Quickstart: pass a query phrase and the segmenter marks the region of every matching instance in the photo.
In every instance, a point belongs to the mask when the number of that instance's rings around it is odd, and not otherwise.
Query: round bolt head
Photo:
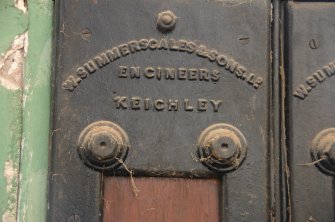
[[[330,161],[334,164],[335,164],[335,141],[331,146],[327,153],[327,155]]]
[[[168,10],[168,11],[161,12],[158,14],[157,23],[157,29],[162,32],[167,32],[172,31],[175,27],[177,18],[174,14],[174,13]]]
[[[161,19],[162,19],[162,23],[166,25],[172,24],[170,23],[173,21],[173,17],[172,16],[168,14],[164,14]]]
[[[198,142],[198,155],[201,161],[201,163],[211,170],[218,173],[224,173],[229,172],[235,170],[242,164],[246,157],[247,153],[247,143],[245,138],[243,134],[235,127],[231,125],[223,123],[219,123],[210,126],[203,131],[199,137]]]
[[[113,136],[107,132],[100,132],[102,133],[97,133],[93,135],[88,145],[89,149],[89,150],[97,159],[102,160],[115,157],[117,150],[118,146],[117,142]]]
[[[335,176],[335,128],[329,128],[324,130],[323,130],[316,135],[312,142],[311,151],[311,156],[313,161],[319,161],[314,165],[322,172],[328,175]]]
[[[88,166],[96,170],[102,170],[106,171],[110,170],[114,170],[121,165],[121,161],[125,161],[130,147],[129,140],[127,135],[125,131],[118,125],[112,122],[108,121],[97,121],[87,126],[79,135],[77,148],[80,156],[84,163]]]
[[[213,155],[216,159],[221,160],[229,159],[234,157],[238,151],[238,149],[237,145],[233,140],[232,138],[228,136],[218,135],[211,141],[212,157]]]

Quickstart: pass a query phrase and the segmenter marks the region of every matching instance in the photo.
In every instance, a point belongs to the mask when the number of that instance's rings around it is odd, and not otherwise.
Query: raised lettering
[[[213,107],[214,111],[214,112],[218,112],[219,107],[222,103],[222,101],[220,100],[210,100],[211,103]]]
[[[294,96],[303,100],[308,94],[308,92],[304,85],[300,84],[302,85],[299,85],[293,94]]]
[[[306,87],[304,84],[300,84],[293,93],[293,97],[294,96],[300,99],[305,99],[312,90],[314,88],[319,84],[317,83],[321,83],[325,81],[327,77],[332,77],[335,73],[335,63],[333,62],[331,62],[327,65],[322,67],[322,69],[319,69],[315,71],[312,75],[307,76],[305,81],[306,83]]]
[[[215,50],[211,50],[208,54],[208,58],[211,62],[215,61],[218,55],[218,52]]]
[[[321,70],[317,70],[313,75],[319,82],[323,82],[325,80],[326,76]]]
[[[207,105],[208,101],[205,99],[198,99],[198,108],[197,106],[198,111],[207,111]]]
[[[142,98],[137,96],[133,96],[129,98],[125,96],[115,96],[114,99],[116,105],[116,109],[125,110],[127,109],[132,110],[142,110],[146,111],[151,110],[152,106],[156,111],[163,111],[165,108],[168,111],[179,111],[179,99],[157,99],[153,100],[149,98]],[[220,100],[211,100],[209,101],[205,99],[198,99],[195,101],[197,106],[196,109],[199,112],[203,112],[208,110],[208,104],[211,103],[213,107],[213,111],[217,113],[222,101]],[[191,112],[195,111],[194,105],[193,107],[189,99],[184,99],[184,111]]]
[[[122,56],[124,57],[130,54],[130,50],[128,44],[121,44],[120,46],[119,44],[119,49],[121,53]]]
[[[135,53],[134,52],[142,50],[141,49],[139,43],[140,42],[133,40],[135,41],[132,41],[128,42],[128,45],[131,53]]]
[[[139,45],[142,50],[146,50],[149,46],[149,41],[146,39],[143,39],[139,40]]]
[[[158,46],[158,49],[163,49],[167,50],[168,48],[168,44],[167,40],[163,38],[163,40],[162,38]]]
[[[168,101],[168,110],[171,111],[178,111],[178,102],[179,104],[178,100],[174,100],[170,99]]]
[[[110,63],[110,62],[106,54],[105,53],[101,53],[100,56],[95,56],[94,59],[95,63],[97,64],[99,68],[101,68],[105,66]]]
[[[180,80],[186,80],[187,76],[187,69],[185,68],[178,68],[178,77],[176,77]]]
[[[147,67],[145,70],[145,76],[150,79],[153,78],[154,78],[155,74],[155,69],[152,67]]]
[[[77,76],[78,76],[83,79],[85,79],[88,75],[89,74],[84,67],[81,66],[77,68],[76,72]]]
[[[196,80],[197,78],[198,70],[196,69],[189,69],[189,75],[188,79],[191,80]]]
[[[94,73],[97,69],[97,67],[94,61],[92,60],[90,60],[83,65],[89,73]]]
[[[71,74],[66,81],[65,79],[65,81],[62,85],[62,88],[66,90],[73,91],[78,85],[77,81]]]
[[[238,65],[235,71],[235,75],[239,78],[243,78],[243,74],[245,73],[246,69],[242,66],[239,65],[239,67]]]
[[[130,103],[131,109],[135,110],[139,110],[140,108],[140,101],[141,101],[140,97],[131,97]]]
[[[220,66],[224,67],[227,63],[227,59],[224,55],[221,55],[217,56],[217,64]]]
[[[127,68],[128,70],[127,66],[119,66],[118,73],[118,77],[121,78],[127,78],[128,77],[127,74]]]
[[[216,61],[217,65],[224,68],[234,74],[239,78],[247,82],[257,90],[264,80],[261,77],[255,74],[249,74],[247,77],[246,69],[234,60],[227,57],[214,49],[209,50],[208,47],[202,44],[198,45],[194,42],[181,39],[180,40],[170,39],[165,37],[158,40],[154,38],[148,39],[133,40],[126,43],[121,44],[95,56],[76,69],[76,74],[79,78],[72,83],[69,81],[63,83],[67,88],[72,89],[74,85],[80,83],[82,79],[84,79],[88,77],[90,73],[93,73],[122,57],[150,48],[152,50],[167,50],[183,52],[194,53],[198,56],[205,58],[212,62]],[[162,78],[172,80],[176,79],[181,80],[187,80],[211,81],[215,82],[219,80],[221,75],[220,70],[215,70],[211,71],[204,68],[163,68],[159,67],[155,68],[151,67],[143,68],[136,66],[124,67],[119,67],[118,78],[134,78],[138,79],[142,75],[149,79],[155,78],[159,80]],[[325,66],[314,74],[315,79],[321,83],[327,76],[331,76],[335,74],[335,63],[329,63],[329,65]]]
[[[233,73],[234,73],[235,69],[237,68],[238,64],[236,61],[232,60],[231,60],[226,64],[225,68],[229,71]]]
[[[313,88],[317,86],[317,81],[314,76],[308,76],[306,79],[306,81],[307,85],[308,85]]]
[[[197,47],[197,45],[193,42],[188,42],[186,46],[186,51],[189,53],[194,53]]]
[[[121,96],[118,96],[114,98],[114,100],[116,104],[116,108],[118,109],[122,108],[120,109],[127,109],[127,102],[126,104],[127,97],[123,96],[119,97]]]
[[[114,61],[120,58],[121,56],[119,49],[116,47],[113,48],[108,50],[105,53],[109,59],[110,61]]]
[[[206,69],[199,69],[199,80],[201,81],[205,80],[203,81],[209,81],[210,79],[209,75],[209,71]]]
[[[201,57],[205,57],[206,59],[207,55],[207,50],[206,46],[202,45],[200,45],[196,51],[196,54]]]
[[[179,51],[183,51],[182,52],[186,51],[187,47],[186,49],[187,43],[187,41],[183,40],[179,40]]]
[[[151,106],[151,99],[147,98],[145,98],[144,101],[144,109],[146,110],[150,110]]]
[[[161,67],[157,67],[156,70],[156,78],[159,80],[161,80]]]
[[[251,85],[253,85],[255,81],[254,78],[255,80],[255,74],[252,73],[251,72],[247,78],[247,82]]]
[[[140,78],[140,67],[130,67],[130,77],[131,79],[136,78]]]
[[[185,111],[193,111],[194,109],[194,107],[190,105],[190,103],[189,99],[185,99],[184,102],[184,107]]]
[[[158,46],[158,41],[155,39],[150,39],[149,42],[149,48],[152,50],[156,49]]]
[[[263,82],[263,78],[261,77],[257,77],[257,78],[253,86],[256,90],[257,89],[261,86]]]
[[[174,39],[170,39],[170,43],[169,41],[170,45],[170,49],[171,51],[175,51],[179,49],[178,42]]]
[[[164,101],[162,99],[158,99],[154,101],[154,107],[157,111],[161,111],[164,110]]]
[[[175,78],[175,73],[176,75],[175,70],[174,68],[166,68],[165,78],[168,79],[174,80]]]
[[[328,75],[326,76],[330,76],[329,77],[335,74],[335,64],[332,62],[330,63],[326,66],[323,67],[324,72]]]
[[[211,79],[213,82],[217,82],[220,78],[220,73],[221,75],[220,71],[216,70],[213,70],[211,74]]]

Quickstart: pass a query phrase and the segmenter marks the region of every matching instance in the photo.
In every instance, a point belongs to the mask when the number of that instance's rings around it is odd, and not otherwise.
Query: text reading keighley
[[[155,99],[149,98],[143,98],[136,96],[131,97],[123,96],[114,96],[115,108],[122,110],[141,110],[148,111],[152,110],[157,111],[178,111],[183,110],[181,111],[195,112],[193,111],[203,112],[209,110],[213,110],[214,112],[218,112],[220,107],[222,103],[222,100],[215,100],[199,99],[192,101],[189,99],[181,99],[183,100],[175,99],[163,99],[159,98]]]

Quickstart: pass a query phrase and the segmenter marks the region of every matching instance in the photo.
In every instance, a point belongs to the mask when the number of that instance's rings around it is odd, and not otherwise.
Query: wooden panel
[[[219,221],[219,197],[220,181],[213,179],[192,179],[170,178],[134,178],[136,187],[140,190],[136,196],[134,195],[133,188],[130,178],[124,177],[106,177],[104,186],[104,222],[184,222],[188,221],[193,222],[215,222]]]

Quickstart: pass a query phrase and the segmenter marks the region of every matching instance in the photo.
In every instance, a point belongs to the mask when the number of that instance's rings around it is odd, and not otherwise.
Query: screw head
[[[309,45],[311,49],[315,49],[319,48],[319,41],[316,39],[312,39],[309,41]]]
[[[177,18],[174,14],[173,12],[168,10],[168,11],[161,12],[158,14],[157,23],[156,21],[157,29],[162,32],[167,32],[172,31],[175,27]]]

